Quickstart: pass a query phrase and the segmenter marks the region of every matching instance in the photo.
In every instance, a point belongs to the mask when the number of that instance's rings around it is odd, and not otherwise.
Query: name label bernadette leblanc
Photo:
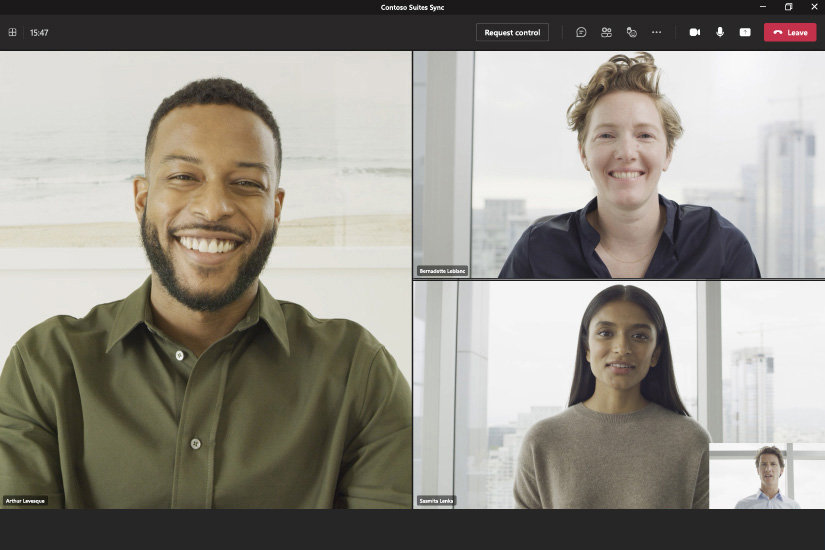
[[[48,505],[48,496],[44,495],[3,495],[3,505],[24,505],[43,506]]]
[[[416,268],[416,276],[420,277],[435,276],[433,277],[446,276],[450,277],[459,276],[465,277],[469,275],[469,268],[465,265],[418,265]]]

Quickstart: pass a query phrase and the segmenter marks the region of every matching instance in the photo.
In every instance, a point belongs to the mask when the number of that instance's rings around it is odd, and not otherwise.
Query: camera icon
[[[689,33],[691,37],[701,36],[701,29],[697,28],[690,28]]]

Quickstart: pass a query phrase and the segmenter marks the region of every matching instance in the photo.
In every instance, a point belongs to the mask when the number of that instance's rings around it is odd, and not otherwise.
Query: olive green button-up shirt
[[[262,285],[248,313],[229,334],[209,347],[199,358],[167,337],[153,324],[149,300],[150,280],[124,300],[94,307],[85,318],[54,317],[28,331],[13,348],[0,376],[0,496],[48,497],[48,507],[85,508],[248,508],[411,507],[411,390],[390,355],[372,335],[356,323],[342,319],[318,320],[297,304],[274,300]],[[3,498],[0,508],[44,506],[29,504]]]

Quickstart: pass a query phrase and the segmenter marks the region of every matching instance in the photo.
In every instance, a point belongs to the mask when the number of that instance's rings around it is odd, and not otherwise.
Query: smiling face
[[[779,480],[784,470],[779,461],[777,456],[771,453],[763,453],[759,458],[759,463],[757,467],[757,471],[763,488],[771,489],[773,492],[778,488]]]
[[[141,234],[153,272],[170,295],[190,309],[202,311],[215,311],[237,300],[257,278],[271,250],[279,222],[284,193],[278,186],[273,134],[260,118],[252,112],[230,105],[191,105],[173,109],[160,121],[146,169],[148,177],[135,180],[135,208],[141,223]]]
[[[588,330],[588,348],[586,352],[586,359],[596,380],[596,392],[608,390],[624,392],[641,392],[640,385],[650,369],[658,360],[660,351],[658,347],[656,330],[653,323],[643,308],[633,302],[623,301],[613,301],[606,304],[592,317]]]
[[[671,155],[667,150],[667,139],[660,114],[653,99],[644,93],[631,91],[614,91],[600,98],[589,113],[586,136],[580,150],[582,162],[589,171],[596,186],[600,205],[606,205],[624,210],[638,209],[651,201],[658,201],[657,185],[661,174],[669,166]]]

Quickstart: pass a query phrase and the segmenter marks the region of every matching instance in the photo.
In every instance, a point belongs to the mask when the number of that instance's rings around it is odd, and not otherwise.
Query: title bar
[[[0,50],[90,50],[94,51],[143,50],[155,51],[180,50],[560,50],[668,49],[673,50],[821,50],[815,18],[794,16],[708,16],[594,15],[569,16],[494,17],[490,16],[385,17],[381,16],[215,16],[211,15],[183,16],[0,16]],[[779,41],[779,26],[800,31],[786,30]],[[765,34],[766,25],[773,25],[770,35]]]

